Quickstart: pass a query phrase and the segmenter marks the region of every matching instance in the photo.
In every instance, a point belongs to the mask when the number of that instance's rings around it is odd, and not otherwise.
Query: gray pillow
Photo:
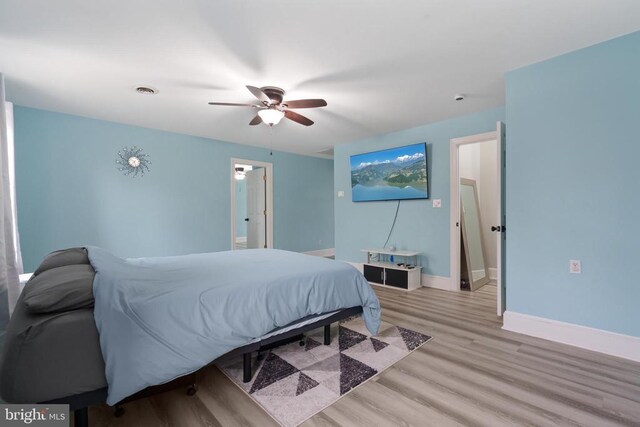
[[[68,265],[47,270],[29,280],[23,290],[23,300],[27,310],[32,313],[46,313],[61,312],[91,307],[95,304],[92,289],[95,272],[91,265]]]
[[[84,247],[78,247],[76,248],[72,248],[60,250],[50,253],[42,262],[39,267],[35,270],[34,275],[38,275],[43,272],[51,269],[68,265],[90,264],[87,251]]]

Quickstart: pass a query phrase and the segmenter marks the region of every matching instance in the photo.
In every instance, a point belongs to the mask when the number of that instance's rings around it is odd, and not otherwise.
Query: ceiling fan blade
[[[306,117],[294,112],[290,110],[285,110],[284,113],[285,117],[300,124],[307,126],[313,125],[315,123],[314,122]]]
[[[297,109],[302,108],[314,108],[327,106],[327,102],[323,99],[300,99],[302,100],[297,100],[287,101],[283,103],[289,108]]]
[[[208,104],[210,105],[227,106],[249,107],[257,108],[261,107],[259,105],[249,104],[235,103],[215,102],[209,102]]]
[[[262,123],[262,120],[260,116],[258,115],[257,115],[251,120],[252,121],[248,124],[252,126]]]
[[[271,103],[271,99],[259,88],[253,86],[247,85],[246,88],[258,99],[264,103],[269,104]]]

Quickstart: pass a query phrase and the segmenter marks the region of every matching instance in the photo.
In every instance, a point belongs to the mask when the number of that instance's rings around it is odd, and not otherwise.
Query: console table
[[[393,287],[408,290],[412,290],[421,287],[421,266],[417,266],[419,252],[394,250],[384,249],[363,249],[362,252],[367,252],[367,261],[364,265],[363,272],[366,279],[373,284]]]

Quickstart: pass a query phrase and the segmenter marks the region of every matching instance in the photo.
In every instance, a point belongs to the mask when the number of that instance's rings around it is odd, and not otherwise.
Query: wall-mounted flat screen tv
[[[352,195],[352,200],[356,202],[416,199],[428,199],[428,184],[426,142],[351,156],[350,160]]]

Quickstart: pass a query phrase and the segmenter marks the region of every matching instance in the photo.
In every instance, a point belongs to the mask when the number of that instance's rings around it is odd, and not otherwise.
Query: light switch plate
[[[432,204],[434,208],[441,208],[441,199],[433,199]]]
[[[343,190],[339,190],[337,193],[337,197],[343,197],[345,196],[345,192]]]
[[[573,274],[581,274],[581,261],[579,260],[570,260],[569,263],[569,272]]]

